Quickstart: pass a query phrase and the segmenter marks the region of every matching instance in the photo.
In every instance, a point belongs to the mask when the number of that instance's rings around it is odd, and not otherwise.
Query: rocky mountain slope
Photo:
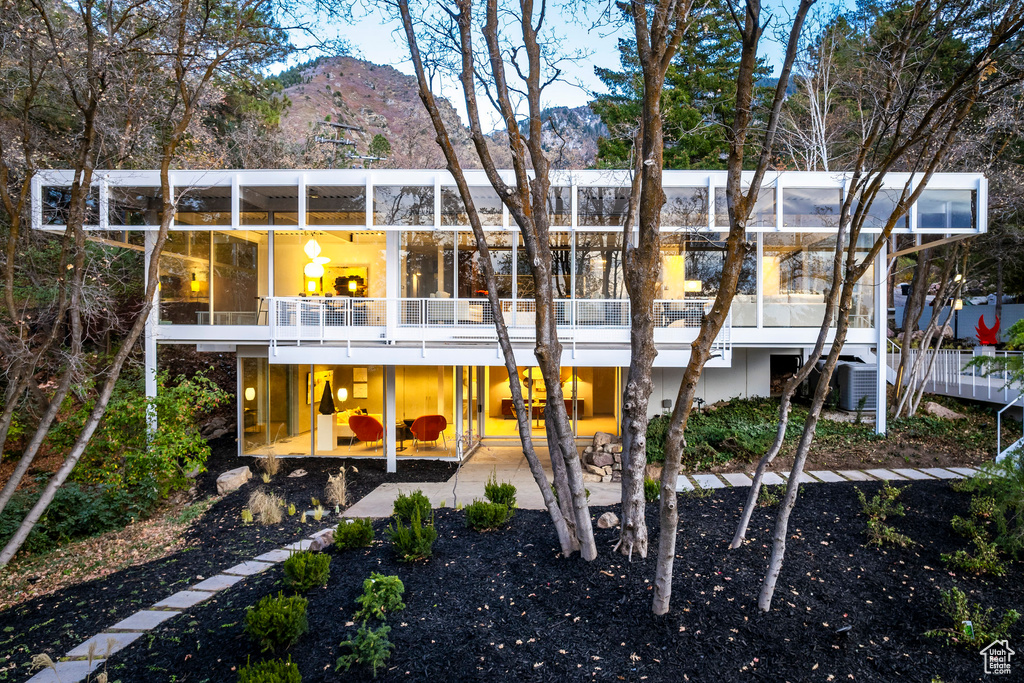
[[[377,167],[408,168],[442,168],[446,165],[437,144],[431,123],[419,99],[415,79],[389,66],[383,66],[350,57],[342,57],[321,61],[302,72],[301,82],[286,88],[285,93],[292,103],[280,125],[288,142],[307,145],[307,162],[320,167],[343,166],[346,149],[365,156],[375,134],[382,134],[392,146],[387,162],[374,162]],[[545,111],[544,146],[557,168],[586,168],[595,162],[597,136],[607,132],[599,118],[586,107],[555,107]],[[478,168],[479,164],[466,128],[451,103],[443,98],[437,102],[465,168]],[[501,167],[508,167],[507,135],[500,131],[490,136],[492,154]],[[318,142],[316,138],[334,138],[340,129],[324,124],[328,122],[358,127],[361,131],[345,130],[342,137],[355,143],[354,148]]]

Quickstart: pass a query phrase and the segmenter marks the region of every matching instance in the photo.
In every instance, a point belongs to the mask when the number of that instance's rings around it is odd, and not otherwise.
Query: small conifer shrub
[[[363,594],[357,597],[356,601],[361,607],[352,618],[356,621],[366,621],[370,619],[386,620],[387,615],[404,609],[405,605],[402,601],[404,590],[404,583],[396,576],[386,576],[376,572],[372,572],[370,577],[363,582]]]
[[[371,519],[365,518],[355,518],[348,520],[342,520],[335,531],[334,542],[338,549],[343,550],[370,546],[374,538],[374,532]]]
[[[506,522],[509,516],[509,509],[505,504],[476,500],[465,508],[465,517],[467,526],[478,531],[485,531],[499,528]]]
[[[429,523],[422,523],[420,509],[414,509],[409,526],[405,526],[400,517],[396,516],[393,523],[388,529],[388,534],[399,561],[412,562],[428,558],[432,553],[432,547],[437,537],[437,532],[434,526],[432,517]]]
[[[400,492],[394,503],[393,514],[398,520],[405,522],[411,522],[415,511],[418,511],[421,520],[425,519],[431,515],[431,506],[427,497],[423,494],[421,490],[417,490],[410,494],[405,494]]]
[[[290,655],[287,661],[276,659],[259,661],[254,663],[248,663],[239,669],[238,683],[301,683],[302,679],[297,664],[291,663]]]
[[[309,590],[313,588],[326,585],[330,575],[330,565],[331,559],[329,555],[307,551],[295,552],[283,562],[283,570],[286,584],[293,589],[302,592]]]
[[[280,592],[276,597],[272,595],[264,596],[255,607],[249,609],[245,617],[245,631],[260,647],[262,652],[286,649],[296,642],[308,630],[307,611],[308,600],[299,596],[286,597]]]

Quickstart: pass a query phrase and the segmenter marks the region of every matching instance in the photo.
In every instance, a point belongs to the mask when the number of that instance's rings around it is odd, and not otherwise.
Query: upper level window
[[[298,224],[298,186],[244,186],[240,188],[239,221],[240,225],[283,225],[294,226]]]
[[[571,226],[571,197],[572,187],[551,187],[549,190],[548,198],[549,226]]]
[[[434,188],[430,186],[374,186],[374,224],[379,226],[400,225],[434,225]]]
[[[865,213],[862,228],[884,228],[892,215],[895,211],[902,193],[898,190],[882,190],[877,192]],[[909,224],[909,212],[906,212],[898,219],[894,227],[898,229],[906,229]],[[860,198],[855,199],[851,208],[851,215],[855,215],[859,206]]]
[[[762,187],[759,192],[757,200],[747,222],[747,227],[773,227],[776,223],[775,189]],[[726,189],[718,186],[715,190],[715,225],[719,227],[729,227],[728,209],[727,204]]]
[[[783,227],[838,228],[842,199],[842,194],[840,188],[783,188]]]
[[[977,224],[975,213],[976,199],[976,192],[972,190],[924,190],[917,201],[918,221],[918,226],[923,229],[973,229]]]
[[[202,188],[176,188],[177,196],[175,216],[175,223],[179,225],[206,226],[220,226],[231,225],[231,185]]]
[[[628,212],[630,193],[630,187],[579,187],[578,192],[578,226],[624,226]]]
[[[307,186],[306,224],[313,225],[366,226],[366,186]]]
[[[163,202],[160,187],[142,187],[114,186],[109,186],[108,224],[112,226],[156,226],[161,224],[163,213]]]
[[[71,198],[72,190],[71,186],[47,186],[42,188],[42,225],[66,225],[70,217]],[[89,192],[86,198],[84,225],[99,225],[99,188],[94,186],[90,188]]]
[[[502,226],[502,202],[492,187],[477,186],[470,188],[472,199],[482,225],[487,226]],[[470,225],[468,214],[457,187],[443,187],[441,191],[441,224],[451,226],[466,226]]]
[[[661,211],[661,222],[663,227],[706,227],[708,223],[708,189],[696,187],[665,187],[664,191],[666,196],[666,202]]]

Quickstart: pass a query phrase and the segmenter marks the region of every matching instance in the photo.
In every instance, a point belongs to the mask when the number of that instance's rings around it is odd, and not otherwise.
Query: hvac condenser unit
[[[854,411],[861,409],[868,411],[875,411],[877,407],[877,384],[876,379],[878,370],[875,366],[862,363],[840,363],[836,369],[837,378],[840,394],[839,406],[841,410]]]

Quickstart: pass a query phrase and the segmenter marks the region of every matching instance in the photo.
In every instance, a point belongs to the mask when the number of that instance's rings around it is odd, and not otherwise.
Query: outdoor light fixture
[[[337,395],[339,402],[343,402],[347,401],[348,395],[348,389],[343,387],[338,389]]]
[[[953,308],[958,311],[963,309],[963,300],[961,299],[955,299],[954,302]]]
[[[250,401],[254,400],[256,396],[256,390],[252,387],[246,387],[244,394],[246,401]]]
[[[954,278],[954,282],[958,283],[962,281],[964,279],[963,278],[962,274],[958,273],[957,273]]]

